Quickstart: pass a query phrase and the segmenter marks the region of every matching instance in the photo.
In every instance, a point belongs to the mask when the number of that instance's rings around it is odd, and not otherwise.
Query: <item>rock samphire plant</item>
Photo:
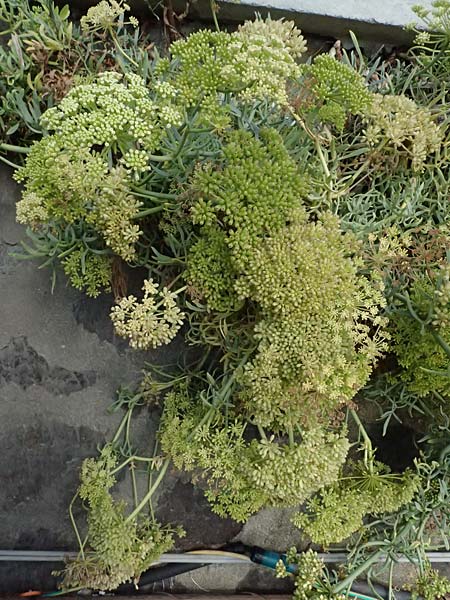
[[[348,540],[349,559],[337,575],[327,571],[313,553],[287,555],[298,571],[295,594],[298,599],[344,598],[356,577],[366,572],[370,580],[386,571],[391,582],[396,555],[405,554],[416,561],[419,594],[427,581],[440,593],[446,585],[426,562],[426,550],[447,543],[449,514],[450,285],[448,82],[446,77],[450,51],[450,3],[436,0],[429,11],[416,10],[432,26],[432,33],[417,30],[415,45],[403,56],[385,60],[382,52],[367,59],[353,36],[354,50],[343,52],[337,43],[330,52],[307,58],[306,41],[291,21],[257,18],[240,25],[234,32],[200,30],[157,53],[124,2],[104,0],[87,12],[78,25],[70,21],[68,7],[57,9],[50,0],[0,2],[0,17],[10,39],[0,48],[0,159],[12,165],[22,157],[14,176],[23,187],[16,220],[28,227],[25,255],[37,257],[52,268],[54,285],[62,270],[76,289],[93,296],[113,291],[114,303],[110,313],[116,334],[143,352],[170,343],[175,337],[185,337],[186,356],[167,369],[149,367],[136,391],[120,390],[115,410],[125,410],[118,432],[96,458],[87,459],[81,469],[80,486],[69,510],[79,542],[80,556],[66,565],[62,584],[66,588],[112,590],[125,581],[138,583],[140,574],[172,546],[175,529],[157,523],[150,500],[169,467],[190,472],[199,481],[213,511],[241,522],[264,507],[299,507],[293,522],[317,545],[327,547]],[[419,458],[402,472],[395,472],[379,458],[364,425],[366,406],[377,407],[385,432],[392,422],[405,420],[418,430]],[[160,402],[162,409],[157,442],[153,456],[138,456],[132,440],[132,417],[135,407]],[[130,469],[134,507],[110,493],[121,469]],[[79,532],[71,507],[80,498],[86,510],[85,534]],[[127,272],[142,274],[138,289],[127,289]],[[144,493],[136,478],[144,470],[149,479]]]

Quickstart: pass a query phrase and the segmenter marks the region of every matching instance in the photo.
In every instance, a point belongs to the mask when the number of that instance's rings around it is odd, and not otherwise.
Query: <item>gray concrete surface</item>
[[[307,33],[346,39],[349,29],[353,31],[363,40],[383,42],[399,45],[411,41],[411,34],[403,29],[410,22],[419,20],[410,9],[415,4],[415,0],[377,0],[373,3],[366,0],[347,0],[339,2],[332,0],[239,0],[223,0],[218,2],[219,8],[218,18],[224,21],[240,21],[245,18],[251,18],[257,12],[263,15],[270,13],[274,18],[282,17],[292,19]],[[190,15],[195,18],[210,18],[209,0],[198,0],[192,4]],[[174,0],[174,5],[181,10],[185,0]],[[420,4],[430,6],[432,0],[423,0]],[[138,7],[142,0],[135,0]]]
[[[411,10],[416,3],[429,8],[432,0],[377,0],[373,2],[366,0],[345,0],[338,2],[331,0],[217,0],[219,22],[223,24],[241,22],[246,19],[254,17],[256,12],[264,16],[268,14],[275,18],[286,18],[294,20],[305,33],[347,40],[349,30],[353,30],[363,42],[385,43],[397,46],[410,43],[413,35],[404,29],[406,25],[414,21],[423,24]],[[172,6],[179,14],[184,13],[189,3],[186,20],[198,20],[211,21],[210,0],[172,0]],[[159,0],[128,0],[134,12],[149,15],[149,6],[155,17],[161,18],[163,2]],[[88,6],[96,4],[96,0],[72,0],[71,6],[85,10]],[[62,4],[66,0],[60,0]]]

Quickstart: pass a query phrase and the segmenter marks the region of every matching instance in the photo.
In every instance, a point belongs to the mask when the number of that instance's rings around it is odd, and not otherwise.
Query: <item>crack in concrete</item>
[[[12,382],[25,389],[33,385],[41,385],[51,393],[68,395],[95,384],[96,380],[96,372],[91,370],[81,372],[68,370],[60,366],[50,366],[45,358],[32,347],[25,336],[12,337],[7,345],[0,349],[0,386]]]

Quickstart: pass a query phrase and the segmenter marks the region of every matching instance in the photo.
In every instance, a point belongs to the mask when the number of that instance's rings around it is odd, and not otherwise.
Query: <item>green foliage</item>
[[[393,334],[393,349],[402,368],[400,377],[407,385],[410,390],[420,396],[426,396],[433,393],[442,395],[446,397],[450,396],[450,349],[448,344],[450,340],[450,288],[447,269],[442,269],[438,277],[415,280],[410,293],[405,297],[407,311],[398,311]]]
[[[102,290],[110,291],[111,271],[111,259],[103,255],[98,255],[91,253],[81,247],[76,250],[73,250],[67,257],[62,260],[62,265],[65,273],[68,277],[73,287],[80,290],[85,291],[88,296],[95,297],[99,295]]]
[[[351,536],[350,559],[340,579],[326,571],[313,553],[289,553],[299,570],[295,594],[298,600],[341,599],[358,573],[381,574],[401,552],[416,558],[422,575],[430,528],[448,543],[449,494],[448,417],[449,346],[448,213],[448,2],[439,0],[421,14],[436,30],[418,34],[417,46],[404,55],[366,59],[353,35],[355,50],[318,55],[310,66],[297,64],[307,49],[301,33],[291,22],[258,19],[241,25],[234,33],[199,31],[172,44],[169,57],[149,56],[149,40],[139,32],[123,1],[103,0],[83,17],[80,26],[70,24],[68,8],[56,9],[49,0],[42,0],[32,9],[26,0],[0,1],[0,15],[10,27],[9,46],[0,49],[0,121],[4,141],[37,142],[21,151],[27,155],[25,166],[15,174],[25,191],[17,207],[17,220],[28,227],[32,248],[24,242],[25,251],[54,268],[60,263],[73,285],[92,296],[112,287],[117,302],[110,314],[117,333],[142,351],[169,343],[182,330],[195,352],[180,356],[179,364],[146,375],[146,383],[133,394],[120,393],[115,407],[127,409],[110,448],[83,464],[79,494],[87,509],[88,536],[77,560],[67,565],[65,584],[111,590],[122,581],[134,580],[172,543],[171,532],[154,521],[149,501],[171,462],[201,484],[216,513],[241,521],[265,506],[308,506],[295,522],[318,543],[327,545]],[[421,457],[414,472],[393,473],[374,459],[376,453],[352,405],[358,392],[358,402],[374,401],[381,409],[386,428],[392,420],[421,414]],[[159,435],[163,456],[137,457],[130,437],[132,412],[160,395],[164,398]],[[131,512],[110,494],[116,475],[129,464],[135,505]],[[353,415],[363,445],[355,463],[348,460],[347,419]],[[139,501],[135,476],[138,462],[152,483],[152,468],[159,466],[158,476]],[[142,279],[142,298],[128,293],[126,272],[131,266]],[[3,142],[1,152],[15,149]]]
[[[0,21],[7,25],[0,35],[10,35],[7,44],[0,44],[0,129],[1,141],[6,141],[18,131],[31,135],[33,129],[39,129],[39,119],[42,106],[46,107],[52,103],[52,96],[47,93],[45,98],[38,98],[49,84],[44,65],[45,61],[54,60],[58,53],[71,46],[73,39],[73,25],[69,19],[69,9],[67,5],[61,8],[56,7],[51,0],[42,0],[34,6],[27,1],[15,0],[0,0]],[[63,86],[63,78],[58,82]]]
[[[414,11],[426,25],[426,32],[422,27],[415,29],[416,33],[414,53],[421,65],[426,68],[431,75],[436,75],[444,78],[448,70],[450,63],[450,27],[449,23],[450,9],[450,2],[447,0],[433,0],[429,9],[419,5],[413,7]]]
[[[66,95],[79,77],[94,75],[107,70],[113,70],[130,72],[138,68],[146,78],[149,70],[149,58],[145,48],[150,41],[136,29],[137,21],[129,19],[134,31],[130,33],[121,13],[127,6],[119,2],[113,2],[110,9],[121,17],[116,23],[111,18],[107,23],[98,16],[95,27],[84,29],[70,19],[69,4],[60,8],[51,0],[38,0],[34,3],[27,0],[0,0],[0,20],[7,26],[0,34],[8,37],[7,45],[0,44],[0,136],[2,142],[14,143],[36,139],[42,135],[41,115]],[[1,144],[0,151],[10,150]],[[91,15],[95,13],[95,8],[91,8]],[[107,34],[103,28],[107,24]]]

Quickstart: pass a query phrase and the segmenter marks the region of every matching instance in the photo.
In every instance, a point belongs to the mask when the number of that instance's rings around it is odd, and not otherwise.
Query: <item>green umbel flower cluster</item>
[[[407,168],[410,166],[412,170],[418,172],[422,171],[429,156],[440,149],[443,138],[443,132],[433,120],[431,113],[428,109],[417,105],[414,101],[404,96],[386,95],[375,94],[370,108],[366,113],[366,129],[365,136],[368,142],[377,151],[377,160],[380,154],[384,161]]]
[[[292,22],[274,21],[269,19],[245,23],[234,33],[215,32],[204,30],[191,34],[187,39],[175,42],[171,47],[174,63],[171,70],[167,69],[164,89],[171,95],[170,89],[177,92],[177,105],[187,108],[200,105],[204,112],[205,117],[217,123],[223,122],[224,113],[220,106],[220,96],[227,92],[236,93],[242,100],[266,99],[282,104],[287,104],[286,81],[299,76],[299,68],[296,62],[306,50],[305,41]],[[164,65],[160,65],[160,71],[164,69]]]
[[[114,590],[122,583],[129,581],[138,582],[140,575],[164,552],[168,551],[173,545],[172,532],[161,527],[157,522],[146,519],[127,518],[125,514],[126,503],[115,501],[109,491],[116,481],[112,472],[117,465],[116,458],[110,446],[106,446],[98,459],[89,458],[84,461],[81,471],[81,482],[78,493],[87,506],[88,514],[88,527],[87,542],[90,548],[94,551],[95,555],[82,555],[67,564],[65,571],[64,585],[67,589],[82,587],[97,590]]]
[[[293,598],[295,600],[346,600],[347,594],[332,593],[330,589],[331,585],[330,579],[323,562],[319,557],[316,552],[310,549],[299,554],[294,546],[287,552],[285,562],[281,560],[277,563],[276,570],[276,576],[280,578],[288,577],[291,574],[286,570],[286,565],[295,565],[297,568],[295,579]]]
[[[432,0],[430,8],[418,5],[412,7],[412,9],[425,23],[425,31],[422,23],[419,25],[411,24],[417,34],[414,41],[418,47],[414,49],[416,55],[421,63],[427,70],[427,75],[434,76],[445,81],[449,70],[450,62],[450,0]]]
[[[106,291],[110,291],[111,271],[111,258],[104,255],[90,253],[81,246],[77,250],[72,250],[68,256],[62,260],[63,270],[68,277],[73,287],[80,290],[84,290],[88,296],[97,297],[102,290]]]
[[[200,402],[195,404],[185,390],[171,392],[166,396],[160,428],[161,447],[172,459],[177,468],[188,470],[200,469],[207,485],[205,494],[211,503],[213,510],[222,516],[229,516],[243,523],[251,514],[266,506],[296,506],[317,490],[335,481],[348,453],[349,442],[345,435],[329,432],[319,428],[307,430],[303,433],[301,441],[286,443],[281,440],[263,438],[247,441],[244,435],[246,424],[240,417],[230,418],[227,424],[219,415],[209,424],[203,424],[205,413]]]
[[[81,223],[92,226],[102,235],[105,245],[125,260],[130,261],[135,257],[135,244],[141,235],[140,226],[133,222],[142,203],[129,193],[130,177],[123,167],[116,167],[109,170],[104,158],[98,153],[91,154],[87,149],[72,149],[62,150],[58,142],[60,136],[49,136],[33,146],[28,156],[26,165],[15,174],[17,181],[25,181],[25,190],[21,199],[17,205],[17,220],[37,230],[48,223],[52,223],[63,228],[68,224]]]
[[[240,303],[234,288],[235,281],[243,269],[254,247],[263,236],[284,226],[295,210],[301,210],[301,199],[306,193],[307,185],[304,178],[298,172],[298,167],[288,154],[280,136],[275,130],[261,130],[260,139],[254,138],[249,132],[239,131],[231,133],[223,151],[223,165],[220,169],[209,166],[197,171],[192,182],[191,189],[194,198],[191,213],[193,223],[201,227],[198,241],[192,246],[188,255],[186,277],[195,294],[204,298],[210,310],[233,310]]]
[[[349,115],[365,114],[371,105],[373,95],[368,90],[362,76],[353,69],[328,54],[321,54],[315,58],[314,63],[310,66],[304,67],[303,71],[309,83],[310,89],[314,97],[313,110],[317,110],[320,120],[333,125],[339,130],[343,130],[346,121]]]
[[[397,315],[393,327],[393,344],[392,348],[402,369],[400,377],[407,385],[409,390],[422,397],[434,392],[438,392],[446,397],[450,397],[450,287],[446,276],[439,289],[436,289],[432,282],[418,279],[414,283],[410,296],[410,300],[417,317],[425,317],[431,312],[432,323],[421,322],[409,313],[401,312]]]
[[[179,308],[177,304],[177,292],[170,292],[166,287],[159,289],[152,279],[144,280],[143,290],[145,294],[141,302],[133,295],[121,299],[111,310],[110,316],[117,334],[122,337],[129,339],[130,346],[137,349],[155,348],[168,343],[175,337],[181,326],[185,315]]]
[[[358,275],[357,264],[353,259],[355,248],[353,237],[342,236],[337,218],[325,214],[318,223],[308,223],[302,218],[262,241],[249,252],[246,272],[235,285],[240,295],[258,302],[262,309],[262,319],[255,328],[255,334],[260,341],[257,355],[246,367],[240,381],[244,388],[241,397],[249,414],[253,416],[260,425],[283,428],[290,422],[314,422],[326,420],[335,409],[352,399],[356,392],[367,381],[374,363],[387,346],[379,327],[385,322],[379,314],[379,307],[383,305],[383,294],[368,280]]]
[[[363,463],[357,464],[353,475],[347,476],[332,486],[323,490],[308,502],[305,513],[298,513],[293,520],[294,524],[301,529],[316,543],[326,547],[331,544],[341,542],[360,529],[363,524],[363,518],[368,515],[376,516],[394,512],[411,501],[419,486],[419,476],[409,470],[400,475],[391,474],[386,466],[381,463],[375,462],[368,466]]]

